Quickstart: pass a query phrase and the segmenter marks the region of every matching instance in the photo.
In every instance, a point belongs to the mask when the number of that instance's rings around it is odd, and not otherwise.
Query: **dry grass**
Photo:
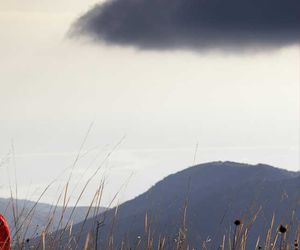
[[[102,181],[95,192],[84,220],[78,233],[75,236],[72,231],[72,213],[63,227],[58,227],[59,230],[54,233],[50,230],[59,200],[63,197],[65,207],[69,198],[66,191],[66,186],[57,200],[56,204],[49,212],[48,222],[38,239],[33,242],[29,241],[25,238],[26,233],[34,215],[35,209],[37,204],[40,199],[46,192],[50,185],[48,185],[35,204],[24,217],[24,208],[19,208],[19,215],[15,206],[15,202],[10,203],[12,207],[16,212],[14,216],[15,220],[16,230],[13,234],[13,249],[39,249],[48,250],[57,249],[58,245],[62,249],[80,249],[76,242],[84,241],[84,250],[93,249],[100,249],[98,242],[98,237],[103,221],[94,221],[90,233],[83,235],[85,223],[89,214],[95,216],[99,213],[99,209],[104,188],[104,181]],[[188,229],[186,228],[187,220],[187,209],[188,203],[185,201],[182,217],[182,224],[178,231],[178,236],[174,241],[172,246],[166,244],[168,237],[160,236],[156,240],[153,235],[154,230],[151,226],[151,219],[148,214],[145,214],[144,225],[144,231],[137,238],[137,243],[133,246],[127,246],[125,239],[121,245],[121,249],[139,249],[152,250],[156,249],[160,250],[169,249],[184,250],[201,249],[205,250],[212,249],[211,242],[206,240],[202,242],[202,245],[195,248],[189,245],[188,240]],[[268,250],[298,250],[298,243],[300,235],[300,225],[293,236],[289,231],[289,225],[276,225],[276,217],[274,214],[267,230],[266,235],[260,235],[256,241],[255,250],[261,249]],[[247,214],[241,219],[233,222],[234,230],[227,234],[224,234],[221,242],[217,242],[216,244],[220,250],[246,250],[249,233],[258,216],[261,211],[261,207],[251,215]],[[118,210],[116,207],[113,220],[105,249],[111,250],[116,249],[114,239],[115,220],[118,215]],[[83,196],[87,186],[84,186],[77,200],[76,206]],[[294,222],[294,212],[291,216],[291,224],[297,222]],[[64,217],[65,208],[61,213],[61,222]],[[24,219],[19,219],[21,214]]]
[[[70,201],[72,193],[69,189],[72,176],[72,170],[67,181],[59,194],[57,199],[48,214],[47,222],[38,238],[32,240],[35,235],[27,238],[28,228],[31,226],[37,205],[46,194],[55,181],[49,183],[41,193],[39,197],[33,206],[29,210],[19,207],[16,201],[17,197],[17,184],[15,184],[15,194],[11,186],[11,201],[10,206],[13,212],[15,230],[12,233],[12,249],[33,249],[54,250],[60,247],[60,249],[80,249],[76,242],[84,242],[83,250],[87,250],[91,249],[96,250],[100,249],[98,242],[99,234],[104,221],[95,220],[88,234],[83,234],[87,219],[92,214],[94,218],[98,218],[99,211],[104,190],[104,180],[102,179],[98,187],[95,191],[81,227],[78,233],[74,236],[72,219],[76,208],[84,196],[88,186],[98,173],[105,163],[122,142],[123,138],[106,156],[103,161],[89,177],[79,193],[71,213],[64,224],[65,213]],[[154,233],[155,228],[152,228],[150,215],[145,214],[144,225],[144,232],[141,232],[141,236],[137,236],[137,242],[132,246],[128,246],[125,239],[121,245],[121,249],[141,249],[150,250],[155,249],[162,250],[167,249],[184,250],[201,249],[205,250],[212,249],[210,240],[204,240],[200,246],[190,246],[188,240],[187,215],[188,197],[184,205],[181,225],[178,229],[178,237],[174,240],[173,245],[167,244],[167,237],[161,235],[157,238],[154,238]],[[300,224],[294,235],[290,234],[289,227],[295,222],[293,213],[291,217],[291,223],[288,225],[280,225],[276,224],[276,217],[274,214],[269,224],[266,235],[260,235],[257,239],[255,246],[255,250],[261,249],[268,250],[298,250],[298,243],[300,236]],[[218,250],[246,250],[249,233],[261,210],[261,207],[258,210],[250,212],[240,219],[233,222],[234,231],[223,235],[221,242],[215,242]],[[107,243],[105,248],[110,250],[117,249],[114,234],[118,212],[117,206],[107,239]],[[57,207],[62,201],[63,207],[56,230],[52,231],[54,215],[57,215]],[[81,146],[78,154],[71,169],[74,170],[79,159],[81,151],[91,128],[89,130]],[[114,203],[119,193],[116,193],[109,206]],[[105,218],[105,211],[103,217]]]

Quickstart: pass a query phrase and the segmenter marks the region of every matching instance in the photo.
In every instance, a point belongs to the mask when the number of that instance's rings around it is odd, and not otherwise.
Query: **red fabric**
[[[10,250],[10,239],[11,241],[10,235],[9,228],[7,223],[4,217],[0,214],[0,250]]]

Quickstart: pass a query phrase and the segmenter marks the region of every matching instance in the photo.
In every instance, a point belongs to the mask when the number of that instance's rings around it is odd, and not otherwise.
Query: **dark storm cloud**
[[[114,0],[97,5],[75,22],[72,33],[76,35],[88,35],[94,39],[112,44],[138,47],[144,49],[168,49],[185,48],[196,49],[219,48],[278,47],[299,43],[300,9],[300,0]]]

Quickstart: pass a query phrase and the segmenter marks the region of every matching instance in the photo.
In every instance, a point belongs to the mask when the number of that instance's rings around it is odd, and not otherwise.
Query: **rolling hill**
[[[183,237],[186,243],[197,249],[205,242],[212,249],[216,249],[222,241],[223,235],[232,235],[235,220],[241,220],[243,225],[248,225],[249,229],[247,245],[251,250],[260,235],[263,242],[274,213],[275,215],[274,231],[280,223],[289,224],[290,236],[295,231],[300,217],[299,205],[300,189],[300,180],[299,173],[284,170],[261,164],[255,165],[250,165],[231,162],[213,162],[195,166],[169,176],[156,184],[146,192],[127,202],[98,216],[89,219],[85,224],[79,223],[72,227],[73,246],[82,248],[89,232],[91,241],[105,248],[109,246],[118,249],[122,245],[134,247],[138,245],[143,246],[149,237],[154,239],[153,244],[156,248],[159,238],[165,237],[165,245],[168,249],[172,249],[175,243]],[[62,231],[63,237],[55,249],[60,249],[67,237]],[[254,224],[250,227],[255,216],[257,217]],[[54,243],[55,239],[47,238]]]
[[[55,208],[49,204],[41,203],[36,204],[35,202],[27,200],[16,200],[0,198],[0,211],[7,219],[13,235],[15,232],[16,226],[14,217],[14,213],[16,213],[16,219],[18,217],[17,228],[20,228],[19,233],[20,237],[25,238],[32,238],[37,235],[41,234],[42,230],[46,227],[51,217],[53,220],[50,230],[56,230],[63,227],[66,223],[69,217],[71,216],[73,224],[76,224],[84,220],[87,214],[89,207],[76,207],[72,215],[73,207],[68,207],[65,209],[63,217],[61,221],[61,216],[64,208],[59,206]],[[106,208],[100,207],[99,209],[99,213],[103,212]],[[92,211],[88,216],[88,218],[92,217],[94,214]],[[32,208],[34,208],[33,212],[28,216],[27,216]],[[53,213],[54,209],[55,209],[55,213]]]

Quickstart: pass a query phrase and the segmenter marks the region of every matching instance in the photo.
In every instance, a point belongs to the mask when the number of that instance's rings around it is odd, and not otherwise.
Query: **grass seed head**
[[[287,229],[285,226],[281,225],[280,224],[279,231],[279,232],[283,234],[286,233]]]
[[[241,225],[241,221],[240,220],[236,220],[235,219],[234,224],[237,226]]]

